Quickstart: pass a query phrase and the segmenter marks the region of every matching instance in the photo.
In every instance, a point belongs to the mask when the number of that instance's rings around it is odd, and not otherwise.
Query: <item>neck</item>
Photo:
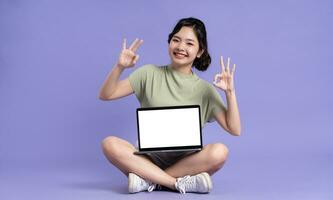
[[[185,66],[181,66],[177,65],[179,66],[172,64],[171,63],[171,67],[178,72],[183,73],[181,74],[191,75],[193,73],[192,70],[192,66],[190,65]]]

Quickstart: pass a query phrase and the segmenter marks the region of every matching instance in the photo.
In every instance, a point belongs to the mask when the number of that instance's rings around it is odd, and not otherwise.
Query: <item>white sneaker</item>
[[[145,180],[137,175],[133,173],[129,173],[128,178],[128,187],[129,193],[135,193],[143,191],[145,191],[151,192],[155,189],[156,185],[157,184],[154,184]]]
[[[212,182],[209,174],[205,172],[192,176],[186,176],[179,178],[177,178],[177,180],[175,184],[176,189],[181,193],[184,194],[187,192],[204,193],[209,193],[212,188]]]

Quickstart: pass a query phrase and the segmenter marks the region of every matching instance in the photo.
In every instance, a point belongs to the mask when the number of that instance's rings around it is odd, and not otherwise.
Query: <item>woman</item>
[[[117,62],[105,81],[100,91],[100,100],[114,100],[135,93],[142,107],[163,106],[194,104],[200,104],[202,123],[210,122],[215,120],[229,133],[236,136],[240,135],[241,130],[240,119],[233,80],[235,63],[230,71],[230,59],[228,57],[226,67],[221,56],[222,73],[215,75],[214,85],[226,93],[227,107],[225,107],[219,94],[211,84],[201,79],[192,71],[192,66],[201,71],[206,71],[211,61],[208,50],[205,25],[200,20],[193,18],[184,18],[179,21],[169,36],[168,40],[171,63],[165,66],[145,65],[136,70],[123,80],[118,80],[123,70],[133,67],[140,57],[135,53],[144,41],[136,39],[127,49],[126,38],[123,42],[123,47]],[[128,187],[130,194],[142,191],[152,191],[159,186],[163,186],[173,190],[177,190],[182,193],[190,192],[207,193],[212,189],[211,175],[221,168],[227,159],[228,151],[227,147],[222,143],[208,144],[200,152],[190,153],[153,153],[145,156],[132,154],[137,150],[134,146],[125,140],[114,136],[109,136],[103,140],[102,147],[105,155],[109,161],[126,175],[129,180]]]

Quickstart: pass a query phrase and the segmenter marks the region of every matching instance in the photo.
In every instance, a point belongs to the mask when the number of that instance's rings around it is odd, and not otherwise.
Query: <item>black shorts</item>
[[[179,152],[160,152],[148,153],[144,155],[163,170],[171,166],[181,159],[194,153],[198,151],[183,151]]]

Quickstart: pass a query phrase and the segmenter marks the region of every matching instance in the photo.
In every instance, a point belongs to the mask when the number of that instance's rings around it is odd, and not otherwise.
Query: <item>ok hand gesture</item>
[[[119,56],[118,63],[119,66],[123,68],[127,68],[132,67],[135,65],[139,58],[139,55],[136,54],[136,52],[141,44],[143,43],[143,40],[135,39],[135,41],[131,44],[129,48],[126,47],[126,37],[123,41],[122,51],[121,52]]]
[[[220,58],[222,70],[221,74],[216,74],[215,77],[214,82],[213,84],[217,87],[221,89],[226,92],[227,91],[234,91],[234,74],[236,66],[234,63],[231,73],[229,68],[230,64],[230,59],[228,56],[227,64],[226,68],[223,61],[223,57],[221,55],[221,58]]]

